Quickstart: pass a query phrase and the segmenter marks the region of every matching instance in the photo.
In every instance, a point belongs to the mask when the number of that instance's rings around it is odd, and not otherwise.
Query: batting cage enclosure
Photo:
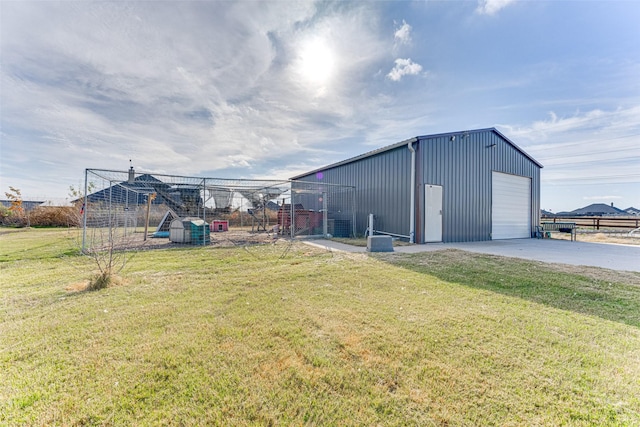
[[[172,175],[146,172],[136,172],[133,167],[126,171],[85,169],[84,196],[77,201],[81,208],[83,229],[82,236],[82,251],[96,250],[108,246],[126,250],[146,244],[152,239],[155,246],[161,243],[177,243],[201,245],[215,244],[218,233],[268,234],[273,237],[287,238],[321,236],[352,237],[355,229],[355,187],[322,183],[281,180],[235,179]]]

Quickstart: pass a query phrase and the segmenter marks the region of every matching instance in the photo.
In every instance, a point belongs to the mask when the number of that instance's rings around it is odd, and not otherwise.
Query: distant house
[[[591,205],[568,212],[561,212],[556,215],[575,216],[599,216],[620,215],[624,215],[628,214],[624,210],[614,207],[613,204],[610,205],[602,203],[591,204]]]
[[[45,203],[44,201],[33,201],[23,200],[22,203],[22,208],[26,211],[28,212]],[[11,206],[12,201],[10,200],[0,200],[0,204],[6,208],[10,208]]]
[[[143,174],[126,181],[116,183],[108,187],[88,195],[87,198],[90,203],[96,203],[108,201],[119,204],[126,205],[138,205],[145,204],[149,193],[155,193],[156,197],[152,202],[153,205],[159,205],[164,204],[182,216],[196,215],[202,203],[199,187],[192,185],[168,184],[163,182],[149,174]]]
[[[634,208],[635,207],[630,207],[623,210],[630,215],[640,215],[640,209]]]

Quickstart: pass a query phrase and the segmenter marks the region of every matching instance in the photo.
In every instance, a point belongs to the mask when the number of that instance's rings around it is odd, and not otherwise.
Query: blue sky
[[[544,165],[542,173],[542,207],[554,211],[570,210],[593,203],[611,203],[620,208],[640,205],[640,1],[531,1],[483,0],[477,1],[355,2],[28,2],[0,1],[0,118],[1,122],[0,181],[3,193],[10,186],[19,187],[26,198],[50,199],[67,197],[69,186],[82,183],[85,168],[127,170],[130,158],[137,170],[225,178],[285,178],[415,136],[490,127],[495,127]]]

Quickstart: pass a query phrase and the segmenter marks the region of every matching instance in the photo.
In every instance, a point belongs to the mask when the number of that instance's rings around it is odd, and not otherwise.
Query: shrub
[[[42,206],[34,208],[30,213],[30,222],[32,226],[74,227],[81,226],[81,220],[82,216],[79,213],[77,208],[73,206],[58,207],[50,206]]]
[[[95,275],[89,282],[86,288],[86,290],[90,291],[94,291],[99,290],[106,288],[111,284],[112,280],[112,276],[110,272],[102,272],[102,273]]]
[[[5,225],[7,221],[11,214],[11,212],[8,208],[3,205],[0,205],[0,224]]]

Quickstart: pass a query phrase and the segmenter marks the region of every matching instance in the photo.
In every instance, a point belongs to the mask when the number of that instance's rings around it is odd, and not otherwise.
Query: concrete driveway
[[[396,253],[416,253],[448,249],[452,248],[466,251],[533,260],[545,262],[599,267],[623,271],[633,271],[640,272],[640,246],[634,245],[607,244],[580,242],[573,242],[566,240],[542,239],[515,239],[511,240],[500,240],[477,242],[455,243],[441,243],[421,245],[398,246],[394,248]],[[366,248],[348,245],[326,240],[313,240],[305,243],[331,250],[350,252],[366,252]]]

